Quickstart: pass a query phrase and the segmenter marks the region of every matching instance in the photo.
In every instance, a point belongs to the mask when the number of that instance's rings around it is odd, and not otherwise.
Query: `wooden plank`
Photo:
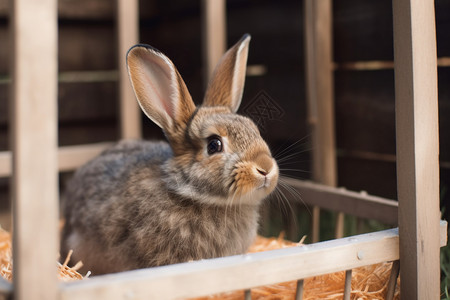
[[[113,20],[115,16],[115,9],[114,2],[109,0],[58,0],[58,15],[60,19],[67,20],[83,20],[108,21]],[[154,17],[157,11],[155,8],[156,4],[150,1],[142,1],[144,9],[139,13],[146,18]],[[8,10],[8,0],[0,0],[0,17],[6,17]]]
[[[346,62],[334,63],[334,70],[354,70],[358,71],[373,70],[377,70],[394,69],[394,61],[375,61],[371,60],[369,61],[360,61]],[[437,60],[437,67],[446,67],[450,66],[450,57],[438,57]]]
[[[302,278],[301,280],[297,280],[296,292],[295,299],[296,300],[301,300],[303,299],[304,287],[304,281]]]
[[[332,186],[336,186],[337,180],[334,123],[333,72],[332,55],[332,4],[331,0],[306,0],[304,5],[305,29],[305,44],[306,86],[308,110],[308,122],[310,126],[312,135],[312,176],[315,181]],[[313,243],[319,240],[318,215],[317,208],[313,208],[313,233],[312,231]],[[344,220],[339,215],[338,220]],[[338,225],[339,229],[344,227]]]
[[[118,39],[118,53],[119,77],[120,105],[120,124],[121,138],[128,139],[136,139],[141,138],[142,134],[141,125],[141,111],[136,100],[135,95],[128,77],[128,72],[126,64],[126,54],[129,48],[135,44],[137,44],[139,39],[139,27],[138,0],[117,0]]]
[[[390,300],[394,299],[395,291],[399,274],[400,268],[400,262],[397,260],[393,262],[390,275],[386,293],[386,300]]]
[[[377,220],[386,224],[393,225],[397,225],[398,207],[399,202],[375,196],[367,195],[367,193],[360,193],[340,188],[339,189],[311,182],[287,178],[282,178],[284,182],[297,192],[294,194],[302,196],[296,201],[334,211],[341,211],[347,214],[367,219]],[[282,191],[287,195],[294,195],[288,190]]]
[[[103,143],[91,144],[87,145],[65,146],[59,148],[58,154],[58,161],[59,171],[70,171],[75,169],[86,163],[88,161],[98,155],[104,150],[109,147],[113,145],[113,143],[105,142]],[[0,154],[0,177],[6,177],[11,175],[11,152],[7,151],[2,151]]]
[[[104,23],[94,20],[97,22],[61,22],[59,29],[58,27],[59,61],[58,70],[61,72],[79,70],[112,70],[117,68],[117,49],[115,44],[116,40],[116,36],[115,27],[113,22]],[[113,8],[114,1],[110,1]],[[81,7],[82,3],[77,3]]]
[[[344,290],[344,294],[343,299],[346,300],[350,300],[351,292],[351,286],[352,274],[352,270],[350,269],[345,272],[345,279]],[[360,254],[359,252],[358,255]]]
[[[0,177],[7,177],[11,175],[12,169],[12,159],[11,152],[9,151],[1,151],[0,154]]]
[[[212,74],[216,65],[226,50],[226,0],[202,0],[203,36],[202,38],[204,51],[204,60],[205,72],[204,76],[206,84],[209,78]]]
[[[227,291],[247,289],[264,285],[311,277],[341,271],[388,261],[396,261],[399,257],[399,245],[398,228],[308,245],[249,254],[212,259],[180,264],[93,277],[89,280],[63,284],[61,288],[61,299],[67,300],[74,299],[122,299],[126,298],[143,299],[172,299],[203,296]],[[447,226],[447,221],[440,221],[440,246],[446,246]]]
[[[79,167],[98,155],[107,148],[113,145],[113,143],[103,142],[105,143],[100,143],[87,145],[65,146],[59,148],[58,156],[59,166],[59,171],[70,171],[75,169]]]
[[[438,158],[439,152],[438,127],[436,44],[434,0],[397,0],[393,2],[394,22],[394,40],[397,150],[397,176],[399,204],[399,228],[400,232],[401,294],[403,299],[438,299],[440,290],[439,231],[439,169]]]
[[[384,231],[303,246],[229,257],[127,272],[102,276],[94,277],[89,280],[66,284],[62,286],[62,299],[122,299],[127,296],[133,297],[137,299],[170,299],[205,296],[210,294],[234,290],[247,289],[268,284],[293,280],[345,270],[386,261],[398,260],[398,233],[396,229]]]
[[[332,2],[329,0],[306,0],[305,6],[306,72],[307,85],[308,121],[312,129],[313,147],[313,176],[315,181],[335,187],[337,181],[336,174],[336,159],[334,129],[334,109],[333,86],[332,43]]]
[[[13,169],[12,192],[14,219],[13,252],[14,294],[14,299],[57,299],[58,294],[55,261],[58,248],[58,184],[57,161],[57,11],[57,0],[17,0],[11,2],[13,59],[12,60],[13,82],[10,106],[12,117],[10,123],[12,129]],[[39,27],[39,34],[35,31]]]

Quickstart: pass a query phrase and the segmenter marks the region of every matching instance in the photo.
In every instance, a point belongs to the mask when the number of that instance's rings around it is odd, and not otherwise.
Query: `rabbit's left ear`
[[[230,108],[232,112],[236,112],[238,109],[241,102],[245,80],[248,51],[249,44],[251,37],[247,34],[240,38],[242,39],[225,53],[219,62],[214,71],[208,86],[203,103],[203,106],[226,106]]]
[[[173,131],[184,127],[195,110],[195,105],[183,80],[170,59],[156,49],[150,46],[141,44],[133,47],[127,52],[127,63],[129,75],[131,82],[139,104],[146,115],[167,133],[172,133]]]

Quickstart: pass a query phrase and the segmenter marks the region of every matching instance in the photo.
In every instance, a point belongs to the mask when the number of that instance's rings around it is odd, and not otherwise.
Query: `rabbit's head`
[[[146,45],[136,45],[129,50],[127,57],[129,75],[138,101],[145,114],[154,122],[162,128],[172,148],[174,156],[165,165],[165,182],[170,190],[184,198],[197,200],[207,204],[222,205],[256,205],[275,189],[278,179],[278,167],[267,145],[262,138],[256,125],[249,119],[236,113],[241,102],[245,78],[248,49],[250,36],[246,34],[241,40],[226,52],[219,62],[209,83],[202,106],[196,107],[182,78],[172,62],[158,50]]]

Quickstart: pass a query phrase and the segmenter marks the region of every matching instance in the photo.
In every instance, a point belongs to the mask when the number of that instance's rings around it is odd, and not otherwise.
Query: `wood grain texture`
[[[93,158],[98,155],[107,148],[112,146],[114,144],[106,142],[102,143],[60,147],[57,155],[58,157],[58,170],[61,172],[68,171],[72,171],[84,164]],[[11,175],[12,169],[12,157],[11,152],[7,151],[2,151],[0,154],[0,177],[6,177]]]
[[[336,186],[337,181],[334,116],[334,99],[333,72],[332,55],[333,51],[332,46],[332,2],[329,0],[307,0],[304,5],[305,29],[305,52],[306,74],[306,89],[308,112],[308,121],[311,129],[312,137],[312,176],[315,181],[332,186]],[[314,208],[312,237],[314,242],[319,241],[318,224],[318,213],[317,208]],[[340,215],[337,219],[339,222],[343,222],[343,216]],[[336,228],[343,229],[342,224],[338,224]],[[342,236],[342,232],[336,232],[336,236]]]
[[[301,195],[301,201],[307,204],[333,211],[341,211],[347,214],[366,219],[373,219],[391,225],[397,225],[398,205],[397,201],[387,199],[356,192],[343,189],[338,189],[324,185],[311,182],[285,178],[283,181],[296,191],[298,195]],[[284,193],[289,194],[287,189]]]
[[[308,245],[234,256],[192,262],[94,277],[88,280],[75,282],[62,285],[61,298],[65,300],[76,299],[159,299],[177,299],[203,296],[228,291],[247,289],[264,285],[306,278],[355,268],[374,264],[386,261],[394,261],[399,259],[399,238],[397,229],[382,231]],[[447,222],[441,220],[440,227],[441,238],[440,243],[441,247],[446,244]]]
[[[124,139],[136,139],[141,138],[142,134],[141,125],[141,111],[136,100],[135,95],[128,77],[128,72],[126,64],[126,54],[129,48],[139,42],[139,15],[138,0],[117,0],[117,12],[118,34],[118,66],[120,75],[119,81],[120,103],[120,136]]]
[[[217,63],[225,52],[227,46],[226,43],[226,8],[224,0],[202,0],[203,35],[204,60],[205,70],[204,78],[206,83],[209,78],[212,74]]]
[[[365,265],[398,259],[398,235],[396,229],[313,244],[301,247],[296,247],[243,255],[200,261],[195,262],[94,277],[89,280],[67,284],[62,287],[62,299],[122,299],[126,297],[142,299],[176,299],[201,296],[227,291],[245,289],[277,282],[282,282],[350,269]],[[358,252],[364,254],[362,259],[358,259]]]
[[[440,290],[439,241],[439,162],[437,83],[435,21],[434,0],[398,0],[393,2],[394,20],[394,50],[395,66],[397,153],[399,216],[401,279],[402,277],[401,294],[403,299],[438,299]]]
[[[37,299],[48,300],[57,299],[57,283],[55,261],[58,245],[58,197],[57,148],[57,0],[45,0],[37,2],[32,0],[15,0],[11,8],[12,20],[13,58],[12,62],[13,82],[10,106],[12,114],[10,122],[12,130],[13,168],[12,193],[14,217],[13,254],[14,258],[14,299]],[[35,33],[39,27],[39,34]]]

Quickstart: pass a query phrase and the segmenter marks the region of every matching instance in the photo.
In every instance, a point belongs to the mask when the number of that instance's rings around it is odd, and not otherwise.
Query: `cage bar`
[[[403,299],[438,299],[440,287],[439,232],[439,156],[436,49],[434,0],[394,0],[393,4],[394,26],[395,90],[396,101],[397,177],[399,208],[399,229],[401,237],[400,256],[401,266],[400,275],[402,279],[401,294]]]
[[[139,38],[139,4],[137,0],[117,0],[117,13],[118,57],[120,104],[120,137],[126,139],[136,139],[142,137],[141,122],[141,112],[137,102],[128,77],[127,67],[125,63],[126,54],[129,48],[138,42]]]
[[[13,249],[14,261],[13,269],[14,277],[14,299],[43,299],[48,300],[57,299],[58,294],[55,261],[58,250],[58,195],[57,146],[57,0],[44,0],[37,2],[33,0],[11,0],[12,48],[12,74],[13,81],[10,98],[11,116],[10,125],[12,129],[11,139],[13,176],[11,181],[14,222]],[[39,27],[39,35],[35,32]]]
[[[334,105],[333,74],[332,51],[332,0],[306,0],[304,4],[305,32],[305,45],[306,86],[308,110],[308,122],[310,126],[312,135],[312,172],[314,181],[331,186],[336,186],[337,181],[336,164],[336,155],[334,129]],[[319,241],[319,208],[315,206],[313,210],[312,238],[313,242]],[[340,214],[337,220],[343,223],[343,218]],[[338,224],[337,228],[343,229],[342,224]],[[337,232],[338,237],[343,233]]]

